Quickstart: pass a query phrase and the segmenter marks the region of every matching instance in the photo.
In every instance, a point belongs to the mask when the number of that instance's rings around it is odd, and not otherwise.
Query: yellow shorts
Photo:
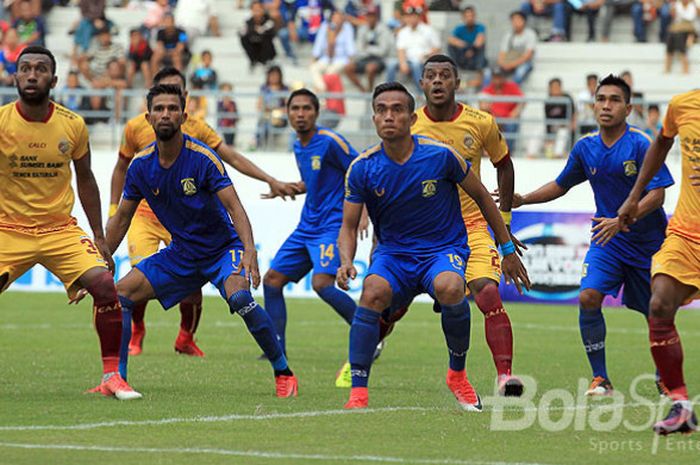
[[[651,270],[652,278],[659,274],[665,274],[684,284],[696,288],[696,293],[687,300],[684,304],[696,299],[700,298],[700,244],[696,243],[676,234],[671,233],[667,236],[660,249],[652,258],[652,266]]]
[[[467,264],[465,276],[467,283],[480,278],[488,278],[498,283],[500,282],[501,276],[500,256],[494,241],[486,227],[480,227],[468,230],[468,243],[470,250],[470,255]],[[467,296],[470,292],[467,288]]]
[[[9,278],[6,287],[35,265],[41,264],[60,279],[64,285],[69,296],[72,297],[79,287],[77,281],[84,273],[93,268],[98,267],[106,268],[106,264],[90,237],[79,226],[71,224],[63,229],[39,234],[24,231],[0,229],[0,275],[8,274]]]
[[[136,214],[133,218],[127,236],[129,257],[131,266],[134,266],[144,259],[158,251],[161,242],[168,246],[171,241],[171,235],[162,225],[157,219],[152,219],[146,216]]]

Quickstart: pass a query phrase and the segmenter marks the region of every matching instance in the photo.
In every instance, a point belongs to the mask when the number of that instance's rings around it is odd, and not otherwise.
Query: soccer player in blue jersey
[[[126,233],[139,202],[145,198],[158,219],[172,236],[171,245],[138,263],[116,286],[124,314],[120,370],[125,378],[128,343],[131,336],[130,312],[136,304],[156,297],[166,310],[211,281],[226,301],[232,314],[238,313],[274,367],[277,397],[288,397],[297,395],[297,380],[290,370],[268,314],[254,300],[249,290],[251,282],[255,288],[260,282],[255,245],[249,221],[220,159],[214,151],[203,143],[182,133],[181,126],[187,116],[184,112],[185,99],[178,86],[159,85],[150,89],[147,99],[149,120],[156,134],[156,141],[134,157],[128,169],[121,204],[107,225],[107,242],[112,251],[116,250]]]
[[[563,196],[575,185],[589,181],[593,190],[596,206],[596,213],[593,219],[591,245],[584,261],[581,281],[579,323],[582,341],[593,372],[593,379],[586,395],[610,395],[614,389],[607,371],[605,356],[606,326],[601,307],[605,295],[617,296],[623,284],[623,304],[648,316],[650,293],[650,275],[651,257],[660,247],[665,237],[666,215],[662,207],[666,189],[674,182],[665,165],[648,185],[639,206],[639,220],[626,232],[621,232],[618,222],[617,211],[626,199],[636,180],[651,140],[643,131],[627,124],[626,119],[630,112],[630,87],[619,77],[610,75],[599,82],[595,95],[594,111],[600,130],[584,136],[574,145],[564,169],[557,179],[528,194],[514,196],[513,207],[547,202]],[[659,384],[659,390],[663,392],[663,385]]]
[[[368,380],[374,350],[379,338],[379,320],[383,310],[404,308],[418,294],[428,292],[441,306],[441,319],[449,353],[448,386],[464,409],[474,411],[482,410],[480,398],[467,379],[465,367],[470,335],[470,312],[466,296],[465,267],[469,253],[466,229],[462,220],[458,186],[475,200],[495,234],[504,256],[502,267],[507,280],[513,281],[520,291],[522,285],[529,287],[527,272],[517,256],[513,242],[495,203],[477,177],[470,170],[470,164],[451,147],[424,136],[411,136],[411,126],[416,120],[414,99],[404,86],[393,81],[376,87],[373,96],[373,121],[382,143],[367,150],[352,163],[346,176],[343,222],[339,238],[341,265],[336,275],[340,288],[348,289],[348,280],[358,276],[353,261],[356,251],[358,226],[365,205],[374,225],[378,244],[372,256],[372,261],[363,284],[361,299],[351,326],[349,356],[352,378],[352,390],[345,408],[366,408],[368,404]]]
[[[338,235],[342,220],[344,176],[349,165],[356,158],[357,153],[347,140],[334,131],[315,125],[319,112],[319,101],[315,94],[307,89],[300,89],[291,93],[287,102],[288,118],[297,135],[297,139],[294,145],[294,153],[304,186],[306,197],[299,224],[278,251],[263,279],[265,306],[273,321],[282,346],[286,354],[286,342],[285,333],[287,318],[286,304],[283,295],[283,287],[291,281],[297,282],[313,270],[312,285],[315,292],[339,314],[350,325],[357,305],[349,295],[335,287],[335,275],[340,262],[336,248]]]

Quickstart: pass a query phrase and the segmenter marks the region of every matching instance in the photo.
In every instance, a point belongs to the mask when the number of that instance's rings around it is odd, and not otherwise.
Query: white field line
[[[84,423],[69,425],[0,425],[0,431],[48,431],[89,430],[122,426],[157,426],[182,423],[210,423],[244,421],[260,421],[282,419],[318,417],[345,415],[364,415],[377,413],[459,411],[454,408],[430,407],[391,407],[349,410],[340,409],[285,413],[259,414],[255,415],[235,414],[216,416],[175,417],[150,420],[118,420],[106,422]],[[613,410],[643,406],[648,407],[649,403],[632,403],[604,404],[598,405],[586,403],[582,405],[566,406],[549,406],[545,409],[540,407],[522,407],[515,405],[501,404],[499,408],[521,412],[545,410],[551,412],[601,408],[599,409]],[[485,412],[491,411],[493,407],[486,405]],[[476,413],[464,413],[468,415],[479,415]]]
[[[188,454],[229,456],[255,458],[292,459],[305,460],[357,462],[364,463],[372,462],[377,463],[417,464],[426,465],[545,465],[541,463],[478,461],[451,459],[405,458],[401,457],[370,455],[354,455],[348,456],[316,454],[285,453],[264,451],[238,450],[211,448],[156,448],[66,444],[44,444],[10,443],[0,442],[0,447],[8,448],[36,450],[52,450],[100,452],[139,453],[170,454]]]

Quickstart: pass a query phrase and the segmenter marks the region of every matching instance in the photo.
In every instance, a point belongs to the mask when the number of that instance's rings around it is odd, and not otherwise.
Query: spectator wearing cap
[[[521,5],[520,11],[525,19],[531,15],[542,17],[552,17],[552,23],[551,34],[548,39],[550,41],[564,41],[566,38],[566,34],[568,18],[569,13],[566,0],[525,0]]]
[[[463,24],[456,26],[448,40],[448,54],[457,64],[461,69],[474,71],[483,69],[486,65],[485,51],[486,33],[486,29],[484,25],[476,22],[476,12],[474,6],[468,6],[463,9],[462,14]]]
[[[186,67],[191,56],[189,49],[189,40],[187,34],[183,29],[176,26],[173,14],[168,13],[164,16],[163,23],[164,27],[158,31],[156,38],[156,44],[151,61],[151,67],[153,75],[163,65],[170,64],[181,71]]]
[[[506,139],[511,154],[515,153],[516,141],[519,130],[519,119],[524,106],[524,102],[510,101],[494,101],[492,102],[482,102],[481,109],[489,112],[496,118],[499,126]],[[501,97],[507,96],[522,97],[524,95],[517,83],[507,78],[507,73],[501,67],[495,67],[491,72],[492,78],[490,84],[485,87],[482,91],[483,94],[492,96]]]
[[[366,24],[362,25],[358,30],[356,40],[356,54],[345,68],[345,74],[360,91],[369,91],[373,89],[376,76],[383,72],[386,66],[386,57],[390,56],[394,47],[393,35],[387,26],[380,22],[378,8],[370,7],[367,11],[365,17]],[[367,74],[367,86],[363,86],[357,74]]]
[[[404,26],[405,24],[403,20],[405,10],[409,8],[417,8],[421,10],[420,18],[423,23],[428,23],[428,6],[425,0],[394,0],[394,17],[389,22],[390,29],[397,29]]]
[[[345,20],[345,14],[337,10],[331,14],[331,19],[321,25],[315,40],[312,52],[315,61],[309,66],[315,88],[322,92],[326,92],[326,84],[323,77],[324,74],[339,74],[347,65],[355,52],[355,42],[353,26]]]
[[[527,26],[526,17],[521,11],[516,11],[511,13],[510,17],[512,30],[503,37],[497,59],[497,64],[499,68],[512,77],[516,84],[521,84],[527,77],[533,68],[533,61],[537,40],[536,32]]]
[[[422,9],[409,7],[404,10],[403,19],[405,23],[404,27],[400,29],[397,35],[396,45],[398,58],[388,68],[387,77],[388,81],[396,80],[397,72],[412,79],[417,91],[421,92],[420,84],[423,62],[430,56],[440,52],[440,40],[436,31],[430,25],[421,22]]]

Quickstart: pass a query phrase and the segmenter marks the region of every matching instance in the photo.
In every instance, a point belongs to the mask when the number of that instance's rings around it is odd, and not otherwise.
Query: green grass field
[[[528,417],[533,419],[517,431],[503,431],[505,424],[495,420],[493,389],[494,367],[484,338],[482,314],[472,308],[472,345],[468,360],[468,374],[484,399],[485,409],[481,414],[461,411],[443,381],[448,360],[438,318],[425,304],[415,305],[389,339],[386,350],[373,369],[370,385],[370,409],[363,412],[341,410],[349,391],[334,387],[334,374],[346,356],[348,327],[318,299],[289,301],[288,347],[291,366],[301,382],[298,399],[276,399],[270,365],[256,360],[260,352],[238,317],[230,316],[222,300],[207,297],[198,337],[207,358],[199,360],[176,355],[172,348],[180,316],[176,309],[166,313],[152,302],[146,316],[148,331],[143,355],[131,359],[130,383],[146,397],[142,401],[124,402],[81,393],[98,382],[101,368],[88,302],[69,308],[62,294],[8,293],[0,297],[0,464],[253,464],[344,464],[373,463],[426,464],[579,464],[593,462],[608,464],[695,464],[700,462],[700,435],[655,439],[648,427],[655,413],[644,402],[659,402],[652,382],[646,378],[635,388],[645,399],[631,398],[629,385],[638,375],[654,373],[643,318],[632,310],[607,310],[609,372],[625,404],[610,408],[611,399],[573,406],[561,399],[578,402],[579,382],[588,383],[589,371],[578,333],[576,307],[508,305],[515,332],[515,373],[531,376],[538,382],[530,407],[504,406],[506,420]],[[691,393],[700,394],[700,312],[684,311],[678,319],[686,356],[686,378]]]

